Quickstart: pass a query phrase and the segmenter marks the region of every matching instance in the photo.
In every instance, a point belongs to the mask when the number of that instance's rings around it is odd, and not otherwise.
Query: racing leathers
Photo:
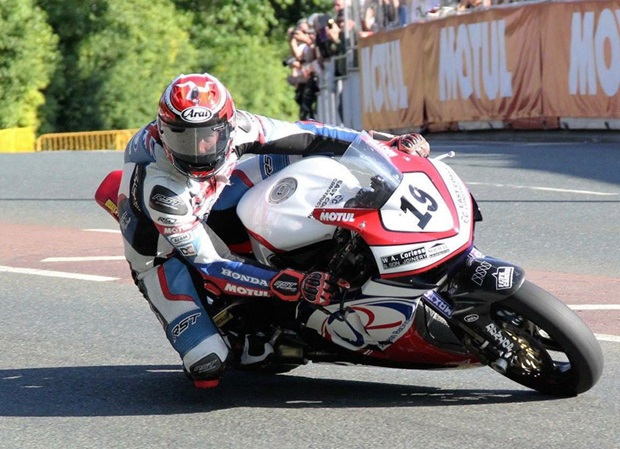
[[[229,155],[224,166],[214,177],[201,181],[183,176],[166,157],[155,121],[144,127],[130,140],[125,151],[123,173],[118,197],[119,220],[124,242],[126,256],[136,283],[160,321],[173,348],[179,353],[184,367],[196,385],[217,378],[226,365],[230,351],[199,299],[207,294],[212,297],[224,292],[228,295],[248,296],[258,298],[275,297],[286,300],[289,293],[277,286],[290,284],[282,280],[282,273],[264,266],[248,263],[231,252],[218,235],[206,223],[211,211],[232,210],[245,191],[256,183],[301,157],[317,153],[342,154],[359,133],[355,130],[327,126],[314,122],[284,122],[237,110],[237,125],[232,145],[234,152]],[[261,155],[237,161],[246,153]]]

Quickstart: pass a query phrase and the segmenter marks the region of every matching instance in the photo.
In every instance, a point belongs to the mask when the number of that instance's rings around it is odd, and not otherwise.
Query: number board
[[[440,193],[426,174],[419,172],[405,173],[402,181],[398,188],[381,210],[381,215],[384,226],[390,231],[405,232],[445,232],[455,229],[455,224],[450,209],[443,199]]]

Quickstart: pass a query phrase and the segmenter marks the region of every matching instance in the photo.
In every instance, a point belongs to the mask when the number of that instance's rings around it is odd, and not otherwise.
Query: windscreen
[[[393,193],[401,182],[403,175],[390,161],[389,152],[393,150],[383,144],[376,141],[366,132],[362,132],[350,145],[339,161],[343,165],[354,175],[359,184],[360,188],[356,195],[345,203],[344,208],[365,208],[380,209]]]

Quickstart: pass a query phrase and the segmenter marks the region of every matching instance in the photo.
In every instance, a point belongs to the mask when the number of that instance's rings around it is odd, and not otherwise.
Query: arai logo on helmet
[[[191,107],[186,109],[182,111],[181,116],[185,121],[192,122],[202,122],[207,121],[213,117],[212,111],[207,108],[199,106],[194,106],[196,107]]]

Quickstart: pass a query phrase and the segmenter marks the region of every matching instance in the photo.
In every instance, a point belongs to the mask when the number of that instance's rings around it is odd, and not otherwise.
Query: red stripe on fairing
[[[241,179],[241,180],[244,184],[250,188],[254,186],[253,182],[252,182],[246,174],[246,173],[240,170],[234,170],[232,173],[231,177],[236,176]]]
[[[248,254],[253,252],[252,246],[250,242],[248,241],[242,243],[236,244],[232,244],[228,245],[229,248],[231,252],[239,254]]]
[[[194,298],[188,295],[178,294],[174,294],[170,291],[168,283],[165,272],[164,266],[160,265],[157,269],[157,273],[162,292],[165,298],[171,301],[189,301],[194,302]]]
[[[358,306],[354,306],[353,309],[359,312],[366,314],[368,318],[368,322],[364,327],[368,330],[373,330],[395,328],[399,326],[404,322],[402,320],[390,323],[381,324],[373,325],[375,318],[375,314],[370,310],[366,308]]]
[[[256,240],[261,244],[271,251],[275,253],[283,253],[286,251],[277,248],[275,247],[269,242],[261,236],[251,231],[246,229],[249,235]]]

